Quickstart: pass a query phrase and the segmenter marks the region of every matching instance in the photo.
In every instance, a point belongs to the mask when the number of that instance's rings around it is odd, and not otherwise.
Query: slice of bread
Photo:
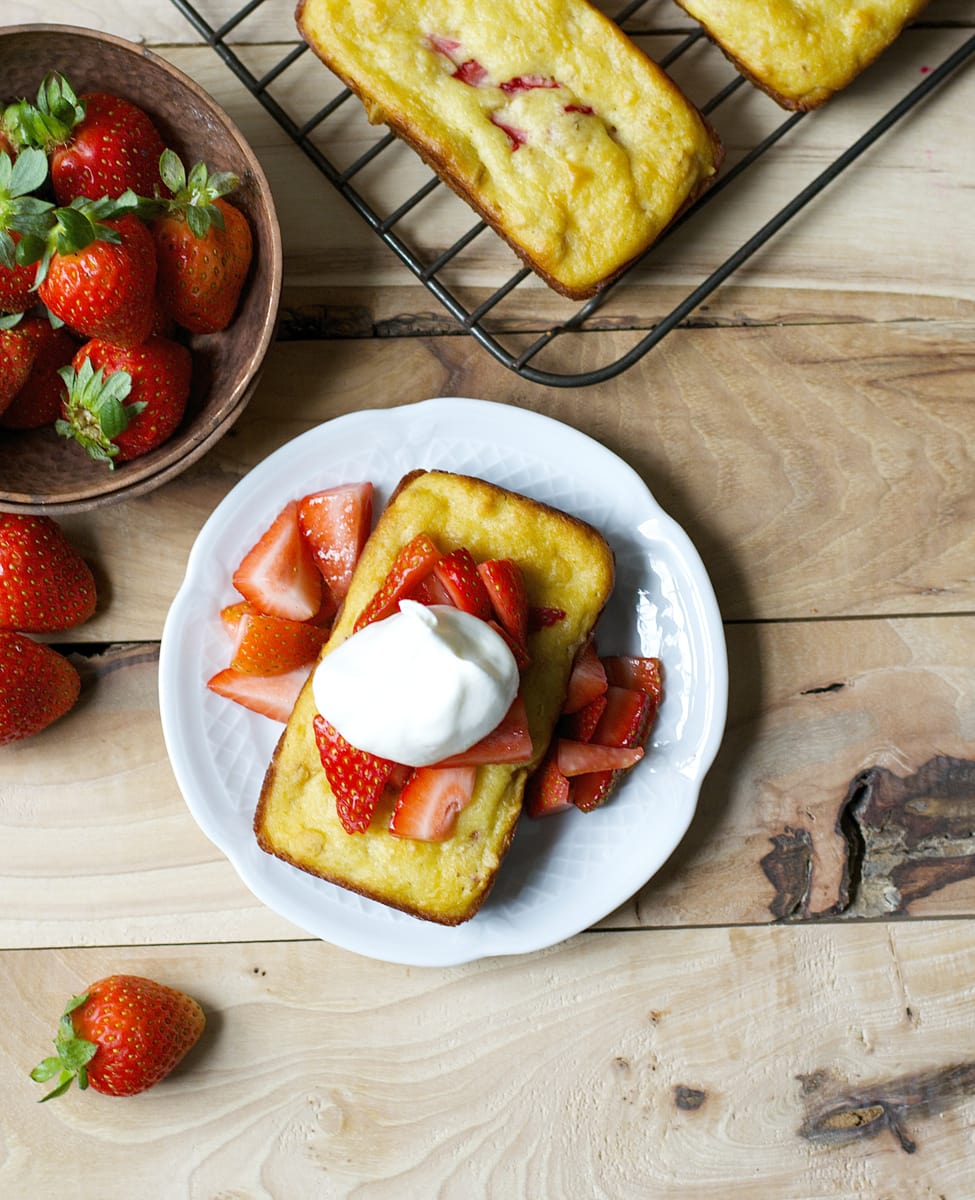
[[[439,844],[398,838],[388,832],[391,805],[381,803],[367,832],[349,835],[343,828],[320,760],[312,725],[316,711],[310,682],[304,687],[268,767],[253,824],[261,848],[305,871],[420,918],[451,926],[471,919],[486,898],[516,829],[527,774],[541,760],[560,712],[573,659],[593,629],[614,585],[614,555],[602,536],[589,525],[565,513],[482,480],[440,471],[417,471],[402,479],[362,552],[342,611],[322,654],[327,654],[351,635],[355,620],[383,581],[399,549],[417,534],[426,531],[444,553],[465,545],[477,561],[509,557],[522,566],[532,606],[563,610],[565,617],[529,635],[530,662],[521,679],[534,750],[533,762],[527,765],[489,765],[478,768],[473,802],[460,814],[454,836]]]
[[[362,100],[371,123],[386,123],[554,289],[576,300],[593,295],[652,245],[665,228],[712,182],[723,155],[716,133],[669,76],[606,16],[585,0],[498,0],[486,5],[454,0],[300,0],[297,27],[314,52]]]

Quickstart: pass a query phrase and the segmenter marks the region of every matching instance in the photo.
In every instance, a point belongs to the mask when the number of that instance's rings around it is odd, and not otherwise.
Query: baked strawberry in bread
[[[441,471],[418,471],[401,481],[365,546],[320,661],[299,697],[266,773],[254,821],[258,843],[265,851],[323,879],[427,920],[451,926],[474,917],[493,885],[521,813],[526,779],[544,758],[579,650],[587,644],[614,583],[614,556],[602,535],[578,518],[482,480]],[[469,635],[472,621],[480,676],[458,687],[442,660]],[[397,622],[407,624],[410,652],[435,632],[439,659],[421,659],[413,672],[394,635]],[[401,746],[415,746],[422,743],[409,763],[397,757]],[[468,740],[451,741],[461,724]]]
[[[364,103],[370,122],[384,123],[411,145],[454,191],[464,198],[552,288],[574,299],[592,296],[652,244],[673,219],[712,182],[723,154],[715,132],[664,71],[600,11],[584,0],[495,0],[490,4],[461,3],[457,0],[302,0],[296,13],[299,30],[312,49]]]

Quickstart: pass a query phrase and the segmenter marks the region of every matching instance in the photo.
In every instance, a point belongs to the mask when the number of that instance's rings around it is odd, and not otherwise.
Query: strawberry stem
[[[204,162],[196,162],[187,173],[182,161],[174,151],[166,148],[160,158],[160,175],[165,185],[173,194],[171,199],[162,201],[163,211],[175,216],[182,216],[194,235],[199,238],[204,237],[211,226],[224,229],[224,218],[215,200],[228,194],[239,186],[239,178],[230,172],[211,172]]]
[[[89,998],[87,992],[69,1000],[60,1019],[57,1035],[54,1040],[56,1055],[45,1058],[30,1073],[30,1078],[36,1082],[46,1082],[58,1075],[58,1085],[41,1099],[41,1103],[63,1094],[77,1078],[79,1090],[85,1090],[88,1085],[87,1065],[98,1050],[97,1044],[76,1036],[71,1014]]]
[[[58,373],[67,387],[63,418],[54,423],[58,435],[76,440],[94,460],[105,462],[114,470],[113,460],[120,450],[113,440],[127,428],[132,418],[146,407],[145,402],[123,403],[131,391],[132,379],[128,371],[118,370],[106,375],[103,368],[93,369],[90,358],[86,357],[77,373],[72,366],[62,367]]]

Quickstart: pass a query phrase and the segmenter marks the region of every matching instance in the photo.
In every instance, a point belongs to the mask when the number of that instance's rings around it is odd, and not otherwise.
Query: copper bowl
[[[281,237],[270,188],[260,163],[233,122],[200,86],[152,51],[119,38],[91,30],[55,25],[0,26],[0,103],[22,97],[33,99],[46,72],[62,72],[79,94],[87,90],[115,91],[144,109],[155,122],[165,142],[189,165],[201,159],[213,168],[235,172],[241,184],[230,198],[248,216],[254,237],[254,260],[235,319],[226,331],[189,338],[194,364],[192,392],[184,419],[176,433],[156,450],[111,469],[90,459],[80,447],[50,430],[0,431],[0,509],[51,514],[83,510],[145,494],[183,471],[225,434],[244,409],[256,387],[276,324],[282,277]]]

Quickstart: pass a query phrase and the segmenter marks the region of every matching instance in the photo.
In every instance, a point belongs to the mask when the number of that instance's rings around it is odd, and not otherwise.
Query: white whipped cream
[[[519,668],[505,640],[483,620],[452,607],[402,600],[397,614],[365,626],[326,656],[316,667],[312,692],[319,712],[355,747],[409,766],[430,765],[469,748],[497,726],[516,696],[519,685]]]

